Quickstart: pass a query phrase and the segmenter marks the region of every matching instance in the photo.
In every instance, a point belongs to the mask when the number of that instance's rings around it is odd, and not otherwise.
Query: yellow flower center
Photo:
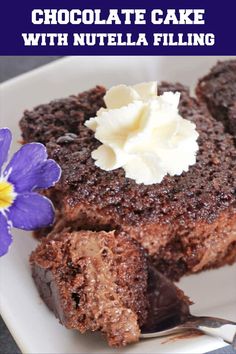
[[[6,181],[2,180],[0,180],[0,210],[2,209],[6,209],[12,205],[15,198],[14,188],[12,184]]]

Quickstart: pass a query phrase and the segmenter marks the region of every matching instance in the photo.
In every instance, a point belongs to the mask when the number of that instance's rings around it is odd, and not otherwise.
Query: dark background
[[[56,56],[49,56],[45,57],[41,56],[33,57],[19,57],[15,56],[15,57],[4,56],[0,58],[0,83],[6,80],[14,77],[20,74],[28,71],[59,58],[61,57]],[[10,334],[2,319],[0,318],[0,354],[19,354],[21,353]],[[226,347],[209,353],[214,354],[236,354],[236,350],[233,350],[231,346]]]

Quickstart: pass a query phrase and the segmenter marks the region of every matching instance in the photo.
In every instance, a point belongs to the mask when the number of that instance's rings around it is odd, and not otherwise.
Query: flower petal
[[[4,215],[0,212],[0,256],[2,256],[7,253],[9,247],[12,242],[12,236],[10,233],[10,227],[8,222]]]
[[[29,192],[37,188],[48,188],[54,185],[59,179],[61,175],[61,170],[58,164],[53,160],[47,160],[47,155],[46,148],[44,145],[37,143],[31,143],[23,146],[13,157],[6,169],[3,175],[7,175],[9,173],[8,181],[13,184],[16,192],[19,193]]]
[[[4,128],[0,129],[0,175],[1,173],[1,169],[3,165],[7,160],[8,156],[8,152],[11,144],[12,139],[12,135],[10,130],[7,128]]]
[[[42,144],[38,143],[31,143],[23,146],[14,154],[11,160],[5,170],[4,175],[7,175],[12,168],[11,175],[15,176],[15,175],[19,176],[19,172],[21,174],[22,170],[24,170],[24,173],[34,168],[40,163],[46,160],[48,156],[47,155],[46,147]]]
[[[12,223],[14,227],[19,228],[25,230],[31,230],[52,225],[54,218],[54,209],[52,204],[50,200],[45,197],[40,195],[36,193],[27,193],[23,194],[19,194],[16,198],[13,205],[9,209],[7,213],[9,219]]]
[[[8,179],[14,186],[15,192],[19,193],[23,193],[32,191],[36,189],[47,188],[54,186],[56,182],[60,179],[61,173],[61,169],[57,163],[53,160],[49,159],[28,171],[22,170],[21,175],[16,178],[12,177],[11,173]]]

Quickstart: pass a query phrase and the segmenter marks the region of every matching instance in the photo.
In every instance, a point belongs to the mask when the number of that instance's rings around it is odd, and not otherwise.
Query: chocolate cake
[[[236,139],[236,60],[231,60],[227,61],[219,62],[211,69],[210,73],[201,79],[199,81],[196,91],[198,97],[206,103],[208,108],[211,113],[217,120],[222,121],[225,127],[226,131],[232,134]]]
[[[26,111],[20,123],[24,142],[38,141],[46,144],[49,156],[59,162],[63,172],[61,180],[49,193],[56,206],[59,221],[54,227],[57,233],[66,228],[71,231],[83,229],[96,230],[116,230],[125,232],[135,239],[146,249],[153,264],[171,279],[178,279],[184,274],[197,272],[207,268],[220,266],[234,261],[236,257],[236,152],[231,136],[225,133],[222,123],[215,120],[209,113],[205,105],[198,102],[189,95],[188,89],[179,84],[174,85],[163,82],[158,89],[159,93],[166,91],[181,91],[181,98],[179,108],[181,116],[195,122],[199,136],[199,150],[196,164],[180,176],[171,177],[167,175],[160,184],[147,185],[137,184],[132,180],[125,177],[123,169],[119,169],[108,172],[96,167],[91,157],[91,151],[99,146],[99,142],[93,137],[93,132],[84,126],[85,120],[95,115],[97,110],[105,105],[103,99],[106,90],[100,86],[79,95],[38,106],[32,111]]]
[[[122,346],[138,340],[140,333],[140,327],[145,321],[147,314],[147,262],[143,251],[136,241],[123,234],[117,234],[113,231],[108,233],[103,231],[99,232],[83,231],[69,233],[65,230],[59,234],[45,238],[33,253],[30,258],[33,276],[41,296],[50,309],[54,312],[57,318],[68,328],[76,329],[83,333],[88,330],[95,331],[100,330],[107,338],[109,345],[114,346]]]
[[[105,335],[110,346],[116,347],[139,341],[141,329],[143,334],[157,330],[163,330],[183,322],[189,317],[189,306],[191,302],[185,294],[153,267],[148,261],[143,250],[136,241],[121,233],[107,232],[76,231],[71,233],[65,230],[59,234],[46,236],[31,255],[30,259],[33,277],[42,299],[53,312],[63,325],[70,329],[75,329],[83,333],[87,331],[100,331]]]

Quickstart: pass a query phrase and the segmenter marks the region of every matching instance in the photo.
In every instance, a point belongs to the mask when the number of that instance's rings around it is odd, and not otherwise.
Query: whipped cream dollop
[[[102,108],[97,112],[97,116],[86,121],[85,125],[95,132],[95,138],[99,140],[102,144],[97,149],[92,152],[92,157],[95,161],[95,164],[102,169],[108,171],[120,168],[124,168],[126,177],[133,179],[138,183],[143,183],[147,185],[161,182],[165,175],[179,175],[184,171],[188,171],[189,166],[195,164],[198,147],[197,141],[198,135],[195,124],[181,117],[178,111],[178,106],[180,97],[180,93],[165,92],[163,95],[157,96],[157,82],[149,82],[147,83],[142,83],[132,86],[121,85],[113,87],[107,91],[104,100],[107,108]]]

